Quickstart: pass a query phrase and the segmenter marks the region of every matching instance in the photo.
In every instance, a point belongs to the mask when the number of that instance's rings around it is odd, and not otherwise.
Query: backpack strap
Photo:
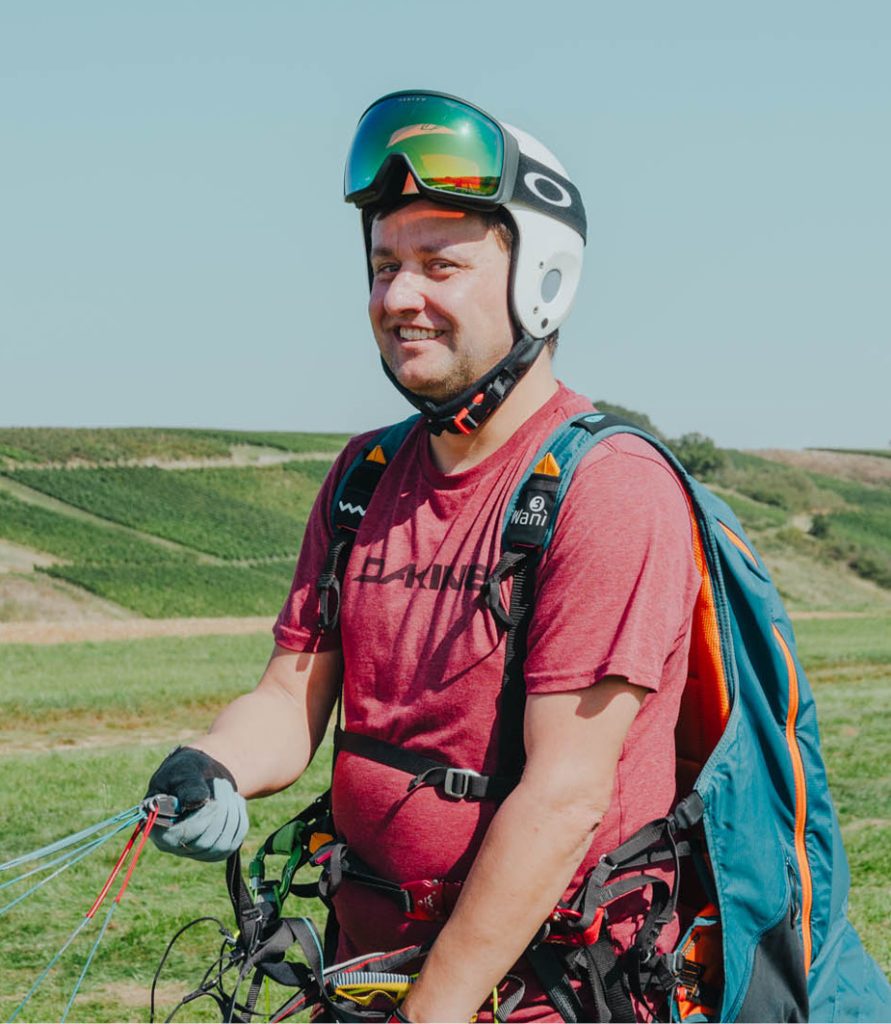
[[[526,696],[524,671],[528,629],[534,602],[535,574],[542,556],[552,540],[559,510],[578,464],[596,440],[585,430],[577,429],[577,415],[561,423],[540,446],[520,481],[507,507],[502,528],[501,558],[483,585],[482,598],[499,625],[506,630],[505,661],[501,689],[498,775],[518,779],[525,762],[523,730]],[[513,578],[509,610],[505,608],[501,595],[501,583],[509,577]]]
[[[332,537],[321,573],[317,581],[320,608],[319,627],[323,633],[334,630],[339,622],[341,582],[351,549],[377,486],[385,470],[420,417],[415,415],[382,431],[369,440],[350,465],[337,485],[329,512],[332,531]]]
[[[581,460],[600,441],[616,433],[630,433],[645,439],[663,455],[690,494],[698,519],[704,518],[694,490],[695,485],[677,459],[661,442],[630,422],[614,415],[594,412],[570,418],[559,425],[541,445],[509,502],[503,526],[501,559],[483,586],[483,598],[498,623],[507,631],[505,661],[501,695],[498,775],[519,778],[525,759],[523,735],[526,695],[524,668],[528,629],[534,602],[535,572],[553,538],[559,512]],[[620,962],[604,929],[596,942],[584,944],[575,954],[577,972],[589,982],[599,1019],[634,1020],[629,989],[642,998],[644,989],[655,983],[668,988],[673,981],[654,948],[662,928],[673,914],[678,892],[659,879],[643,874],[608,887],[605,880],[615,867],[612,862],[595,884],[586,884],[579,894],[580,928],[589,927],[596,912],[623,892],[653,886],[653,903],[636,944]],[[565,962],[535,943],[525,953],[551,1000],[565,1020],[579,1019],[579,1007],[565,972],[571,957]],[[654,825],[644,829],[613,853],[626,868],[651,863],[654,846],[664,830]],[[504,607],[499,590],[502,580],[514,577],[509,610]],[[668,846],[676,868],[680,849],[672,834]]]

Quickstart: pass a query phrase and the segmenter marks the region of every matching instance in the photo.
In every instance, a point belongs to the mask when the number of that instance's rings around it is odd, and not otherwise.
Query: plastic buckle
[[[573,926],[580,916],[578,912],[564,909],[557,909],[550,917],[546,923],[551,926],[549,932],[542,941],[549,943],[579,947],[592,946],[599,938],[605,914],[605,907],[597,907],[592,923],[583,931],[573,930]],[[555,927],[561,929],[556,932]]]
[[[470,791],[471,779],[481,777],[479,773],[469,769],[462,769],[448,768],[441,787],[446,795],[455,799],[464,799]]]
[[[440,920],[444,917],[443,892],[443,881],[438,880],[420,880],[403,883],[401,887],[410,896],[411,904],[411,909],[405,912],[405,916],[413,920],[426,921],[435,921]]]
[[[472,418],[471,413],[481,405],[485,397],[485,393],[479,393],[473,397],[470,404],[458,412],[453,418],[453,425],[459,432],[465,435],[469,435],[479,424]],[[465,425],[468,418],[470,421],[470,425]]]

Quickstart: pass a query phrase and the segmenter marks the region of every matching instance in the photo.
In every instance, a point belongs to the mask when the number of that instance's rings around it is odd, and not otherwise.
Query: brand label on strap
[[[506,532],[506,539],[512,544],[537,547],[541,545],[554,512],[558,482],[555,477],[534,472],[524,486],[509,520]]]

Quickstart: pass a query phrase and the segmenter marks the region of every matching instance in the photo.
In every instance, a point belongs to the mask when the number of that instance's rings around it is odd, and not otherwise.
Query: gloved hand
[[[234,778],[226,767],[202,751],[188,747],[177,747],[162,763],[150,779],[146,797],[164,793],[175,797],[178,802],[178,818],[171,826],[153,828],[150,836],[160,850],[202,861],[222,861],[240,847],[248,828],[248,818],[245,799],[238,794]]]

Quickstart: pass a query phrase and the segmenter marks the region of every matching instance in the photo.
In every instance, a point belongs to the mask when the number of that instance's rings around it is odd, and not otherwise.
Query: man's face
[[[373,222],[371,235],[373,280],[369,305],[369,316],[381,355],[402,386],[440,403],[466,389],[509,352],[514,340],[508,305],[509,254],[480,216],[420,199]]]

